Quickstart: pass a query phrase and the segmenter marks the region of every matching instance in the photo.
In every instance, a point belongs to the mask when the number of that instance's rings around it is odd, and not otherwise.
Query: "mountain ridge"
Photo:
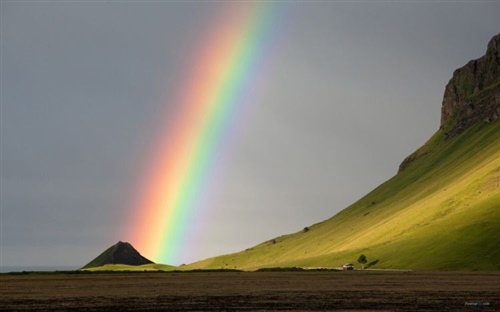
[[[465,66],[455,70],[452,77],[446,86],[443,98],[441,113],[441,128],[446,127],[448,122],[453,124],[447,126],[451,128],[446,135],[446,139],[452,138],[479,121],[492,122],[498,119],[500,115],[500,88],[497,87],[500,83],[500,33],[489,41],[485,55],[477,59],[469,61]]]
[[[499,33],[490,40],[485,56],[469,62],[464,66],[456,70],[445,88],[442,105],[442,115],[440,128],[425,144],[410,155],[401,164],[397,174],[351,205],[327,220],[308,226],[308,230],[280,236],[240,252],[207,259],[190,264],[185,269],[208,268],[228,268],[251,269],[282,266],[323,267],[339,266],[346,262],[355,262],[361,252],[368,257],[368,267],[385,268],[484,270],[499,270],[500,240],[497,234],[500,230],[500,121],[500,65],[499,49],[500,37]]]
[[[440,130],[445,132],[445,141],[449,140],[453,138],[474,125],[483,122],[494,122],[500,118],[500,34],[497,34],[489,41],[485,55],[477,59],[469,61],[466,65],[455,70],[445,88],[441,109]],[[417,158],[424,156],[420,148],[403,160],[399,167],[398,173],[404,170]]]

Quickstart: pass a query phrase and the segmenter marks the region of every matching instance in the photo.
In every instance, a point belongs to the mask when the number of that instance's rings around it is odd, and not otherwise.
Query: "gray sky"
[[[204,231],[194,234],[180,263],[241,250],[271,238],[298,230],[332,216],[395,174],[401,161],[426,141],[439,127],[441,101],[445,86],[455,69],[484,54],[488,40],[499,31],[500,2],[388,2],[307,2],[280,2],[279,7],[282,28],[264,78],[265,84],[254,94],[251,108],[239,126],[211,205],[191,221],[193,227]],[[133,194],[158,123],[157,113],[162,107],[162,97],[173,89],[196,39],[212,21],[225,2],[100,2],[2,1],[1,6],[1,266],[61,265],[80,266],[117,241],[130,239],[125,234]]]

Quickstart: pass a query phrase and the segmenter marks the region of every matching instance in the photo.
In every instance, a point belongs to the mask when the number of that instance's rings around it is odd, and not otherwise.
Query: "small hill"
[[[99,267],[107,265],[117,265],[115,264],[137,266],[155,263],[146,258],[141,255],[130,243],[120,241],[107,249],[98,256],[83,267],[81,268],[84,269]]]
[[[456,70],[445,89],[440,128],[425,144],[402,162],[396,175],[353,204],[327,220],[307,227],[295,233],[274,238],[240,252],[208,259],[188,265],[186,269],[209,268],[254,269],[268,267],[337,267],[347,262],[355,263],[361,253],[367,256],[367,266],[373,268],[461,270],[500,270],[500,160],[500,34],[492,38],[488,46],[486,55]]]
[[[171,271],[178,270],[178,267],[169,265],[150,263],[152,264],[136,265],[114,264],[107,264],[102,266],[85,268],[79,270],[94,272],[107,271],[115,271],[136,272],[140,272],[151,271],[155,272],[160,271]]]

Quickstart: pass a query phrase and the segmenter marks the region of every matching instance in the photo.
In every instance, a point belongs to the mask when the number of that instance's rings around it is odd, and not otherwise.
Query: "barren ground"
[[[0,275],[0,310],[32,310],[113,311],[142,310],[191,311],[329,311],[333,310],[362,311],[500,311],[500,273],[456,272],[346,272],[324,271],[320,272],[248,272],[132,273],[50,274]]]

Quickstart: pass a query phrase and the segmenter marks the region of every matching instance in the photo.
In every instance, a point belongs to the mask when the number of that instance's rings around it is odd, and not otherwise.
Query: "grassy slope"
[[[89,271],[93,272],[98,271],[171,271],[177,269],[177,267],[163,264],[150,264],[140,265],[134,266],[136,265],[113,264],[106,265],[97,267],[85,268],[79,270],[85,271]]]
[[[403,171],[384,183],[352,205],[326,221],[310,226],[308,232],[300,232],[275,238],[276,243],[266,242],[238,253],[208,259],[188,265],[185,269],[206,268],[230,268],[253,269],[261,267],[292,266],[339,266],[346,262],[355,262],[360,253],[364,253],[375,268],[452,269],[483,270],[500,270],[500,171],[500,119],[494,123],[477,125],[449,141],[444,142],[444,134],[447,129],[440,130],[422,147],[412,155],[415,160]]]
[[[113,245],[100,254],[100,255],[84,266],[83,269],[85,269],[95,267],[101,265],[105,260],[107,258],[113,253],[117,246]]]

